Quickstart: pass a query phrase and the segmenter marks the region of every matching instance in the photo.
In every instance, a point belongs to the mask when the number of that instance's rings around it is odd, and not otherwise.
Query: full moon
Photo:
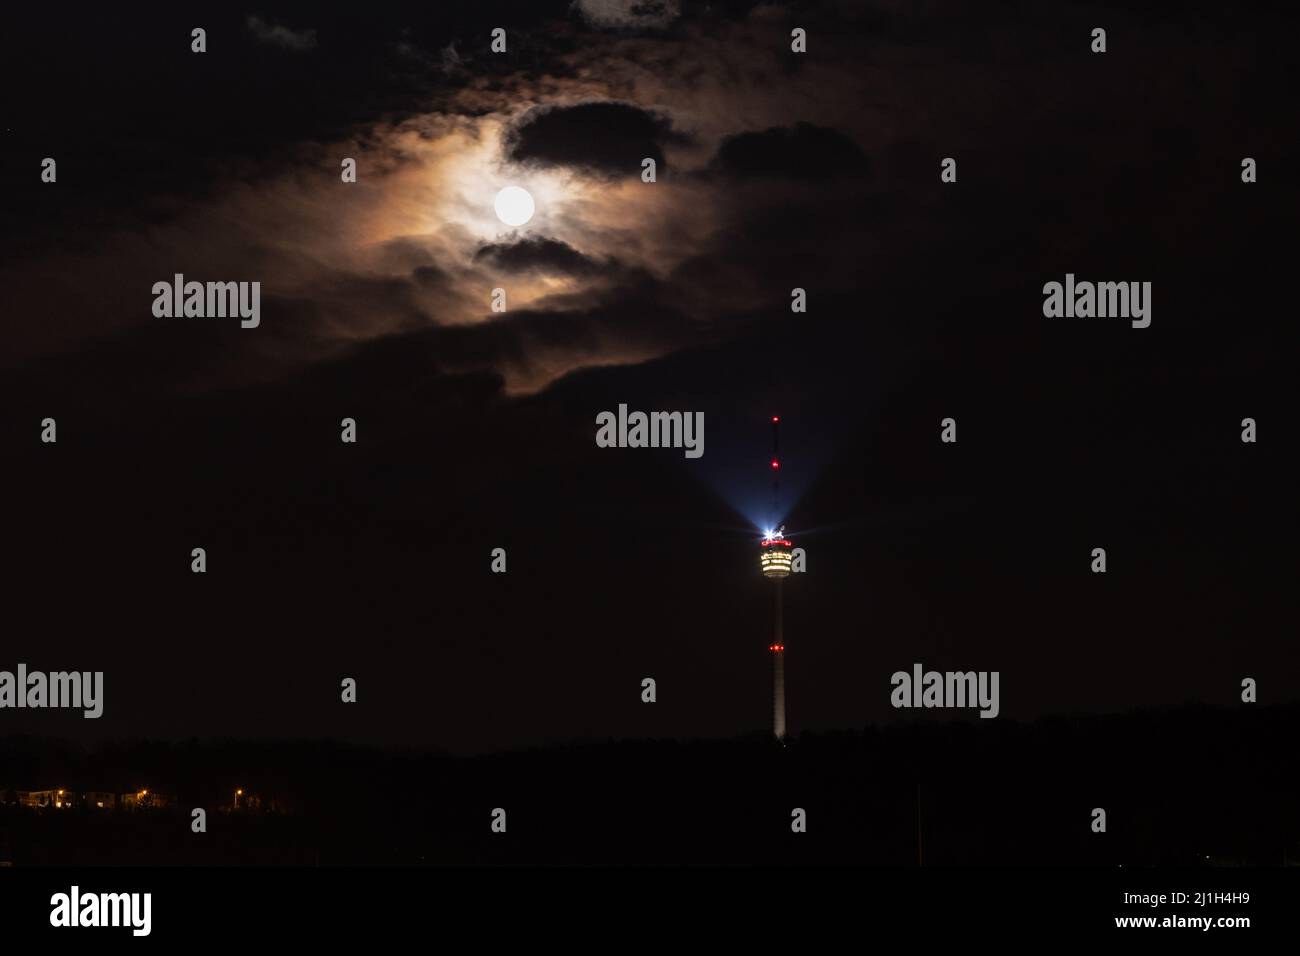
[[[495,200],[495,209],[496,213],[503,223],[512,226],[520,226],[528,222],[533,216],[535,209],[534,200],[528,191],[518,186],[507,186],[499,191]]]

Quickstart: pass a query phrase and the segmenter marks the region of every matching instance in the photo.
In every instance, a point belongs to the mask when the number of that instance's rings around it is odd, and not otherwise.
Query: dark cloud
[[[413,269],[412,278],[418,286],[429,288],[442,289],[447,287],[450,281],[445,271],[433,265],[423,265]]]
[[[296,51],[304,51],[317,47],[316,30],[309,28],[297,30],[266,21],[255,15],[251,15],[247,21],[248,29],[258,41]]]
[[[681,15],[681,0],[576,0],[574,6],[586,21],[594,26],[605,28],[617,28],[664,27]]]
[[[584,295],[570,301],[558,297],[544,307],[514,310],[493,320],[471,325],[438,326],[406,335],[410,343],[423,343],[440,372],[455,374],[484,371],[499,371],[508,382],[525,391],[550,383],[558,374],[586,364],[595,355],[621,364],[637,362],[707,340],[707,334],[675,304],[669,289],[648,276],[628,277],[618,289],[605,296]]]
[[[514,161],[549,166],[567,166],[611,176],[639,175],[643,158],[653,158],[660,172],[665,168],[663,148],[666,144],[687,142],[687,137],[674,129],[670,118],[661,113],[620,102],[591,102],[567,107],[544,107],[531,110],[506,135],[506,155]]]
[[[759,132],[745,132],[730,136],[723,140],[711,165],[712,171],[738,178],[772,177],[809,181],[818,181],[829,178],[865,177],[870,171],[869,161],[857,144],[837,130],[799,122],[794,127],[775,127]]]
[[[526,272],[530,271],[573,276],[589,276],[601,271],[602,263],[580,252],[564,242],[546,237],[537,236],[504,243],[492,243],[481,248],[475,253],[474,260],[508,272]]]

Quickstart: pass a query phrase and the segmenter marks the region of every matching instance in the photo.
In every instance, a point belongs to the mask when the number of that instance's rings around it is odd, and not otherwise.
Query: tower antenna
[[[773,490],[772,513],[773,528],[777,527],[781,519],[780,504],[780,465],[779,442],[779,432],[780,416],[774,415],[771,420],[772,428],[773,448],[771,466],[773,481]]]

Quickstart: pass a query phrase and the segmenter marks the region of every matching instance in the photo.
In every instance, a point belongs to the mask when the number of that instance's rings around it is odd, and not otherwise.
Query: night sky
[[[0,711],[0,730],[75,738],[324,737],[464,753],[593,738],[737,736],[769,727],[771,594],[757,567],[758,534],[771,509],[769,416],[782,416],[783,519],[809,563],[784,589],[790,732],[978,714],[892,710],[889,675],[912,666],[1001,672],[1001,721],[1201,702],[1240,707],[1240,680],[1255,677],[1262,704],[1300,698],[1296,645],[1294,223],[1297,206],[1296,56],[1277,3],[1246,12],[1220,4],[707,3],[532,0],[320,9],[314,4],[69,11],[43,4],[6,12],[0,192],[0,455],[5,596],[0,669],[104,670],[106,714]],[[1044,318],[1042,285],[1065,277],[1153,283],[1152,320]],[[628,408],[705,413],[705,453],[595,446],[596,415]],[[173,277],[262,282],[261,320],[154,317],[150,287]],[[492,213],[496,190],[515,183],[532,191],[538,213],[515,232]],[[358,680],[358,703],[339,702],[342,678]],[[341,418],[357,419],[357,444],[339,441]],[[940,421],[956,418],[958,443],[940,443]],[[1107,574],[1090,573],[1092,548],[1107,549]],[[641,703],[641,678],[656,678],[658,703]],[[1257,159],[1259,182],[1241,182],[1241,158]],[[1089,51],[1094,26],[1108,30],[1108,52]],[[808,53],[790,52],[792,28],[807,30]],[[207,53],[189,51],[193,27],[207,29]],[[343,157],[357,159],[357,183],[339,181]],[[190,573],[193,547],[206,548],[208,572]],[[508,573],[489,572],[495,547],[507,549]],[[44,417],[57,419],[58,443],[40,442]],[[490,52],[492,28],[507,30],[507,53]],[[1242,418],[1257,419],[1258,442],[1241,442]],[[952,156],[959,181],[940,182],[940,160]],[[507,289],[508,312],[490,310],[492,288]],[[57,183],[40,182],[45,156],[57,159]],[[807,290],[807,313],[790,311],[794,287]],[[657,182],[640,181],[644,157],[657,160]]]

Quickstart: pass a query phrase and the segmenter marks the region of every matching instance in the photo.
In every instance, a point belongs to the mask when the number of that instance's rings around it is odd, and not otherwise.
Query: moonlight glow
[[[528,222],[533,216],[535,209],[534,200],[528,191],[518,186],[508,186],[499,191],[495,200],[495,212],[502,222],[510,226],[521,226]]]

